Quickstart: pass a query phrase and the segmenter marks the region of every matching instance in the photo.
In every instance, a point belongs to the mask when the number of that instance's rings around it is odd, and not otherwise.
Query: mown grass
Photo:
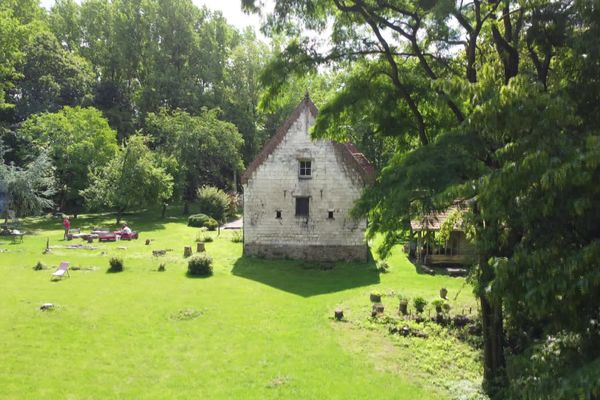
[[[41,218],[25,220],[24,227],[29,233],[22,244],[0,243],[0,277],[0,398],[8,399],[70,398],[74,399],[135,398],[153,399],[196,398],[257,399],[282,398],[317,399],[442,399],[452,397],[452,392],[438,382],[476,381],[479,375],[476,351],[452,340],[443,343],[447,352],[464,361],[469,374],[444,371],[431,363],[439,349],[413,343],[409,346],[364,323],[369,313],[369,293],[373,288],[433,299],[444,285],[459,308],[474,305],[471,292],[462,279],[417,274],[414,267],[398,252],[390,258],[391,272],[379,275],[373,264],[339,263],[331,270],[320,269],[318,265],[288,260],[271,261],[241,257],[242,243],[231,243],[232,232],[223,232],[205,247],[214,260],[214,276],[198,279],[187,277],[183,246],[194,246],[199,230],[187,227],[175,211],[163,221],[150,211],[125,217],[132,228],[142,232],[139,241],[93,244],[93,249],[68,249],[63,246],[85,242],[62,240],[61,220]],[[81,269],[70,271],[71,277],[58,282],[50,282],[51,269],[33,271],[37,260],[54,267],[64,260]],[[74,220],[73,227],[104,226],[114,228],[112,215],[89,215]],[[124,259],[124,272],[107,274],[108,260],[116,254]],[[356,323],[335,323],[330,317],[337,306],[342,306],[349,320]],[[164,257],[152,257],[152,250],[171,249]],[[39,311],[40,304],[55,303],[54,311]],[[42,255],[48,238],[52,252]],[[166,272],[156,272],[160,263],[166,263]],[[398,307],[390,297],[390,307]],[[147,247],[144,239],[152,239]]]

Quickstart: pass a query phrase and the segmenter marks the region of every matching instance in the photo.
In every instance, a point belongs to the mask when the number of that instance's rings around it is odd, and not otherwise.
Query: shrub
[[[46,268],[45,264],[44,264],[40,261],[39,260],[33,268],[33,270],[42,270]]]
[[[218,221],[224,221],[228,210],[230,206],[230,197],[222,190],[212,186],[204,186],[198,189],[197,193],[199,208],[201,212],[210,216]]]
[[[389,270],[389,265],[386,260],[381,260],[377,262],[376,267],[378,272],[383,273],[387,273]]]
[[[435,309],[437,313],[441,313],[444,303],[444,301],[440,299],[437,299],[431,302],[432,305]]]
[[[229,205],[227,211],[227,216],[229,217],[234,216],[242,211],[242,197],[237,193],[230,193],[228,194],[229,200]]]
[[[243,235],[241,232],[237,231],[235,231],[231,239],[231,242],[236,243],[242,243],[243,241]]]
[[[109,261],[110,266],[108,270],[108,272],[119,272],[123,271],[124,265],[123,259],[119,257],[112,257]]]
[[[200,233],[198,233],[195,240],[197,242],[205,243],[209,243],[214,241],[214,238],[211,236],[206,234]]]
[[[188,261],[188,274],[194,276],[208,276],[212,275],[213,271],[212,262],[212,258],[205,253],[201,253],[192,256]]]
[[[204,227],[210,230],[215,230],[218,226],[218,222],[214,219],[205,214],[195,214],[188,217],[188,226],[195,227]]]
[[[423,298],[421,297],[417,297],[413,299],[413,304],[417,313],[421,313],[424,311],[426,304],[427,306],[427,301]]]
[[[446,314],[448,314],[450,312],[451,308],[450,304],[448,302],[444,302],[444,304],[442,306],[442,312]]]

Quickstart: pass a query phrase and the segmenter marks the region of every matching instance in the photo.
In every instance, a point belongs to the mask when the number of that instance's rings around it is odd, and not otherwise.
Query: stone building
[[[242,175],[244,207],[244,255],[253,255],[271,258],[288,258],[318,261],[353,260],[368,260],[368,248],[365,237],[367,219],[354,219],[349,214],[366,185],[372,181],[374,174],[373,167],[354,145],[338,143],[326,140],[311,140],[309,130],[315,120],[318,110],[307,95]]]

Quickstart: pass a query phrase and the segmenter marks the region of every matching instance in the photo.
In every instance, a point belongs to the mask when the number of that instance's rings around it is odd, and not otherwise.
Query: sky
[[[260,26],[260,17],[254,14],[250,15],[245,14],[241,9],[241,0],[192,0],[193,3],[199,7],[204,6],[212,10],[220,10],[228,22],[240,30],[248,26],[254,27],[257,32]],[[41,0],[40,2],[43,7],[50,9],[54,3],[54,0]],[[269,3],[272,1],[267,1],[264,3]]]

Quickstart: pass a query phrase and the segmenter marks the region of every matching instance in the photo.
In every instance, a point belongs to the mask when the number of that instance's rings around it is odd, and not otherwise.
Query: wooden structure
[[[459,210],[462,206],[457,204],[442,212],[428,214],[420,219],[411,220],[411,229],[417,235],[416,246],[412,250],[417,261],[425,265],[466,265],[474,262],[475,248],[467,239],[464,231],[461,226],[461,220],[455,222],[450,232],[449,238],[442,243],[436,239],[436,234],[439,240],[439,233],[443,226],[451,215]]]

